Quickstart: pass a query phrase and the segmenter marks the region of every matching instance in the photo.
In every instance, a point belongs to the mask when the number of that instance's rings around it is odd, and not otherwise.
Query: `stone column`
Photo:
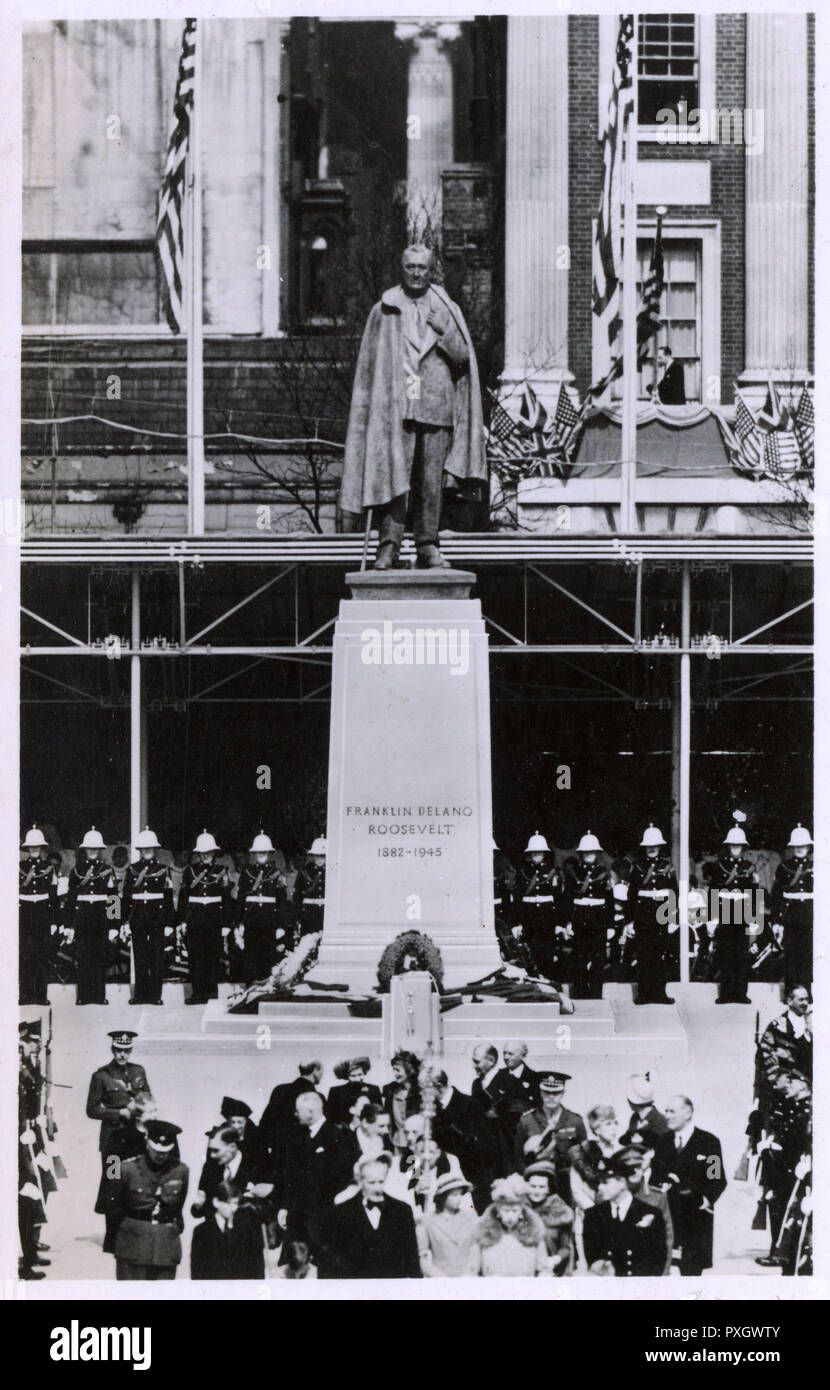
[[[807,100],[808,68],[806,15],[747,14],[745,153],[746,186],[745,281],[745,368],[740,384],[765,396],[765,381],[769,375],[785,381],[802,380],[807,376],[808,282],[808,153]]]
[[[454,160],[453,117],[453,75],[450,45],[460,37],[461,25],[453,20],[424,19],[396,24],[396,37],[409,45],[410,59],[409,64],[407,114],[407,204],[411,235],[417,240],[434,228],[440,236],[442,210],[441,173]]]
[[[568,17],[562,16],[509,17],[507,43],[507,93],[505,247],[505,366],[502,380],[506,399],[517,383],[530,378],[536,395],[547,404],[556,400],[560,382],[573,380],[568,367],[568,77]]]

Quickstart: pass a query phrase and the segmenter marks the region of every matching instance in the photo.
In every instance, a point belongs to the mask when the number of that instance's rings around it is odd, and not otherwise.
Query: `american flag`
[[[633,89],[632,72],[635,60],[634,15],[621,15],[619,26],[606,124],[602,134],[603,162],[603,180],[593,252],[593,312],[603,323],[609,346],[613,346],[620,329],[620,282],[622,270],[622,199],[623,139],[627,121],[633,110]]]
[[[764,463],[764,442],[753,415],[740,393],[736,391],[735,433],[738,439],[741,451],[741,456],[745,466],[752,470],[762,470]]]
[[[795,432],[785,429],[779,429],[767,434],[764,445],[764,459],[766,471],[774,476],[796,473],[801,468],[801,454]]]
[[[524,383],[518,413],[518,420],[514,420],[491,393],[491,410],[487,443],[489,452],[502,476],[514,478],[529,476],[534,473],[562,473],[561,465],[569,462],[575,434],[582,418],[571,402],[565,386],[561,383],[555,412],[552,421],[529,383]]]
[[[196,42],[196,19],[186,19],[174,100],[174,115],[160,197],[156,233],[156,253],[161,272],[162,296],[165,315],[172,332],[181,333],[183,320],[182,287],[184,256],[183,211],[186,161],[194,96],[194,81]]]
[[[812,471],[814,467],[815,422],[813,402],[806,386],[802,390],[800,399],[794,417],[794,429],[801,451],[804,467]]]
[[[658,334],[661,327],[660,307],[665,285],[665,276],[662,231],[662,217],[658,214],[656,231],[648,273],[643,288],[642,307],[638,314],[637,323],[638,365],[642,366],[647,358],[654,337]]]

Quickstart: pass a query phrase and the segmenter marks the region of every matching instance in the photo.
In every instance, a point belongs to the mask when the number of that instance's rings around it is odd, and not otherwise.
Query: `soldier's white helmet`
[[[160,842],[154,832],[145,826],[144,830],[139,832],[135,841],[135,849],[161,848]]]
[[[254,853],[266,853],[273,852],[274,847],[269,836],[261,830],[253,839],[249,852]]]
[[[209,851],[214,851],[220,849],[212,834],[204,830],[197,838],[195,846],[195,852],[203,853]]]
[[[104,840],[100,832],[93,826],[85,835],[80,843],[80,848],[91,849],[101,849],[105,848]]]
[[[23,842],[23,847],[31,848],[34,847],[47,847],[47,842],[41,830],[34,826],[27,832]]]
[[[729,831],[723,840],[723,844],[736,845],[748,845],[747,837],[743,829],[738,826],[734,826]]]
[[[796,847],[811,846],[813,842],[808,829],[804,827],[799,823],[792,831],[788,843],[788,847]]]
[[[598,838],[589,831],[582,836],[577,848],[577,852],[600,852],[602,849]]]
[[[706,907],[706,895],[696,889],[692,889],[688,891],[687,900],[688,910],[696,912]]]
[[[551,852],[546,838],[537,831],[529,839],[526,848],[525,853],[538,852]]]
[[[325,856],[327,852],[326,838],[322,837],[316,837],[309,850],[309,854]]]
[[[641,842],[641,847],[665,846],[666,842],[662,835],[661,831],[651,823],[644,832]]]

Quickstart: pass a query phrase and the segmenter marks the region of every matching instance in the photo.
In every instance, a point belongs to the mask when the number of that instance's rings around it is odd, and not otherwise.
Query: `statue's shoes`
[[[398,553],[398,546],[392,542],[382,542],[378,548],[373,568],[376,570],[389,570],[397,567]]]
[[[433,568],[440,569],[447,569],[451,568],[450,562],[442,555],[438,547],[434,545],[424,546],[418,553],[416,564],[417,568],[429,569]]]

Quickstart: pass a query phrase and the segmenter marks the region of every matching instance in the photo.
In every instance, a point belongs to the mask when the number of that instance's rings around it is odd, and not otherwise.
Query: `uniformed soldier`
[[[96,1070],[91,1077],[87,1100],[86,1111],[88,1117],[101,1122],[99,1145],[102,1172],[95,1208],[96,1213],[106,1215],[105,1251],[112,1254],[115,1231],[113,1207],[121,1160],[143,1149],[143,1140],[136,1140],[134,1148],[130,1143],[130,1133],[135,1132],[135,1119],[152,1097],[144,1068],[131,1060],[136,1033],[129,1030],[110,1031],[112,1060]]]
[[[573,936],[571,994],[573,998],[601,999],[608,939],[614,935],[614,897],[609,871],[597,861],[602,848],[597,837],[588,831],[581,839],[577,847],[577,858],[566,865],[563,910],[568,919]]]
[[[551,1161],[556,1169],[555,1190],[564,1201],[570,1202],[570,1150],[587,1139],[586,1128],[581,1116],[565,1107],[563,1101],[566,1084],[572,1078],[566,1072],[553,1072],[541,1073],[539,1082],[540,1106],[525,1113],[518,1122],[513,1160],[515,1167],[521,1173],[529,1162]]]
[[[641,851],[633,867],[629,882],[629,908],[635,938],[637,991],[636,1004],[669,1004],[674,1002],[666,993],[670,931],[677,930],[677,879],[661,831],[651,823],[644,832],[640,845]]]
[[[161,1005],[164,968],[165,935],[173,932],[174,909],[171,878],[168,868],[157,859],[156,852],[161,846],[154,832],[147,827],[136,837],[135,847],[140,859],[127,868],[124,880],[122,902],[122,919],[130,932],[133,954],[133,994],[129,1002],[134,1005]]]
[[[147,1121],[144,1153],[123,1162],[115,1199],[115,1220],[117,1228],[115,1239],[116,1275],[117,1280],[173,1280],[182,1257],[180,1234],[183,1229],[182,1213],[187,1193],[189,1174],[187,1166],[180,1161],[176,1136],[181,1132],[179,1126],[156,1119]]]
[[[40,1241],[41,1227],[47,1221],[46,1206],[47,1190],[44,1185],[39,1159],[45,1148],[42,1118],[44,1107],[45,1078],[40,1066],[41,1020],[19,1022],[18,1153],[18,1216],[20,1247],[19,1277],[24,1280],[38,1280],[44,1277],[43,1270],[37,1266],[49,1266],[51,1261],[42,1253],[50,1248]]]
[[[229,929],[230,885],[228,870],[214,858],[219,848],[212,834],[204,830],[197,838],[194,853],[196,859],[186,866],[183,872],[177,911],[178,919],[186,928],[188,963],[192,992],[186,1003],[190,1005],[202,1004],[217,996],[218,984],[223,972],[223,932]]]
[[[758,876],[752,862],[744,852],[749,842],[741,825],[735,824],[724,838],[722,854],[715,863],[703,866],[710,891],[710,914],[714,913],[715,931],[714,944],[716,953],[719,984],[718,1004],[751,1002],[746,994],[750,963],[750,946],[763,929],[757,920]]]
[[[666,1229],[662,1213],[656,1206],[631,1193],[628,1182],[629,1166],[618,1154],[608,1159],[608,1166],[599,1183],[597,1204],[584,1213],[583,1244],[586,1262],[590,1273],[620,1277],[653,1277],[666,1275]]]
[[[118,904],[115,875],[110,865],[103,862],[104,842],[102,835],[93,826],[85,835],[79,847],[78,858],[68,877],[68,889],[64,904],[64,918],[67,940],[75,943],[77,986],[76,1002],[80,1005],[91,1004],[107,1004],[105,984],[109,942],[118,935]]]
[[[284,876],[273,858],[274,847],[269,836],[262,831],[252,841],[249,863],[241,870],[238,886],[236,939],[242,950],[242,975],[246,984],[266,978],[289,944],[287,932],[287,894]]]
[[[322,837],[317,837],[312,843],[305,863],[298,872],[294,888],[293,902],[299,924],[301,936],[321,932],[323,928],[325,897],[325,884],[326,840]]]
[[[505,961],[522,967],[530,973],[534,973],[534,964],[526,945],[521,938],[521,927],[516,909],[515,897],[517,885],[517,875],[514,866],[493,839],[493,880],[494,924],[502,956]]]
[[[559,944],[557,938],[557,895],[559,888],[559,876],[546,838],[537,831],[529,838],[518,874],[516,893],[516,912],[521,928],[521,935],[528,950],[537,973],[552,980],[560,974]]]
[[[24,855],[19,868],[19,1004],[24,1005],[48,1005],[48,967],[51,945],[51,936],[57,921],[57,881],[53,866],[47,859],[48,844],[41,831],[35,825],[27,832],[23,842]]]
[[[770,910],[772,929],[779,944],[783,945],[785,986],[788,990],[798,984],[810,986],[812,982],[813,960],[813,842],[808,830],[799,823],[792,831],[787,847],[793,851],[792,858],[782,860],[777,869],[772,890]]]

